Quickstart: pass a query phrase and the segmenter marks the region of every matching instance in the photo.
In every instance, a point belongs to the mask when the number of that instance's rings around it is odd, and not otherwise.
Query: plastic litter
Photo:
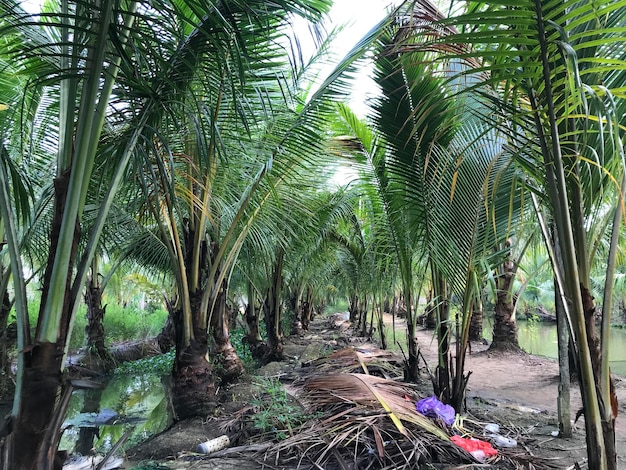
[[[494,442],[496,446],[504,448],[513,448],[517,446],[517,442],[516,440],[512,438],[508,438],[501,435],[494,435],[490,436],[490,437],[494,438]]]
[[[473,438],[464,438],[457,435],[451,436],[451,441],[471,454],[478,461],[482,462],[486,459],[497,455],[497,450],[493,448],[489,442],[484,441]]]
[[[499,433],[500,429],[500,426],[496,423],[489,423],[485,425],[485,431],[489,433],[493,433],[495,434]]]
[[[198,453],[206,454],[210,454],[226,448],[230,445],[230,441],[229,436],[223,435],[218,437],[202,443],[197,446]]]
[[[444,404],[434,396],[420,400],[416,406],[417,411],[425,416],[433,418],[439,418],[443,420],[446,425],[451,425],[454,423],[456,414],[454,408],[449,405]]]

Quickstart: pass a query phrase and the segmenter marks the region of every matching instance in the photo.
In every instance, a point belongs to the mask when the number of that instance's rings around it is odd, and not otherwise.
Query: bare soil
[[[472,350],[467,359],[466,371],[471,371],[468,387],[466,419],[474,423],[497,423],[506,434],[517,439],[519,451],[531,457],[535,456],[556,469],[586,468],[586,454],[584,416],[574,424],[573,437],[567,439],[555,437],[558,425],[556,412],[557,408],[558,366],[556,361],[523,353],[493,353],[483,343],[472,343]],[[237,384],[220,389],[222,403],[215,416],[184,421],[128,451],[126,468],[163,469],[167,468],[222,469],[297,468],[264,461],[259,455],[274,444],[270,441],[259,444],[259,436],[251,436],[249,428],[240,423],[237,429],[238,418],[250,412],[250,404],[258,392],[251,384],[255,377],[245,376]],[[272,363],[255,372],[256,375],[279,378],[287,385],[298,376],[303,364],[336,350],[352,346],[365,347],[376,344],[374,340],[354,337],[349,325],[337,318],[332,319],[322,318],[312,322],[310,330],[303,336],[286,338],[284,347],[289,360],[278,363]],[[432,392],[426,364],[433,369],[437,362],[436,344],[432,330],[419,329],[418,334],[420,351],[424,358],[422,387],[425,395]],[[226,433],[231,436],[234,449],[215,454],[210,459],[193,454],[198,444]],[[618,468],[626,468],[626,420],[617,418],[616,443],[618,454]],[[626,411],[626,379],[616,376],[616,389],[622,414]],[[578,385],[571,384],[572,420],[581,405]],[[502,468],[497,466],[443,466],[438,468]],[[402,332],[402,322],[396,319],[397,330]],[[530,457],[528,465],[519,468],[535,468]]]

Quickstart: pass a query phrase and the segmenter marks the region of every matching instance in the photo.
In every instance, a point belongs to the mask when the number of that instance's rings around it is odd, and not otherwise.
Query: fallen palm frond
[[[352,373],[328,373],[308,378],[299,389],[298,398],[316,418],[308,420],[291,437],[272,446],[265,454],[265,462],[300,469],[390,469],[439,468],[451,468],[450,465],[460,465],[464,468],[477,468],[482,466],[468,453],[451,442],[448,432],[454,431],[488,440],[489,438],[481,435],[482,423],[471,419],[459,420],[456,428],[446,428],[443,424],[426,417],[416,411],[416,402],[421,398],[415,385],[364,374]],[[551,462],[544,461],[529,454],[522,448],[512,449],[500,449],[497,455],[484,463],[485,467],[508,469],[544,469],[555,468]]]
[[[310,468],[414,468],[419,463],[442,461],[472,462],[470,458],[452,444],[446,432],[431,420],[418,413],[414,407],[418,397],[414,386],[365,374],[340,373],[309,378],[302,386],[299,397],[311,411],[322,417],[308,422],[300,433],[278,444],[267,454],[267,458],[279,458],[284,463],[286,459],[296,459],[299,467]]]
[[[448,440],[448,435],[430,419],[418,413],[415,408],[415,390],[407,384],[364,374],[334,374],[315,377],[307,380],[302,388],[305,393],[302,398],[316,409],[322,409],[329,405],[333,406],[341,402],[366,406],[378,411],[382,407],[401,434],[405,434],[405,430],[401,420],[409,422],[443,440]]]
[[[322,357],[302,365],[314,368],[316,374],[322,374],[326,371],[341,372],[347,372],[371,374],[384,376],[386,378],[402,376],[402,366],[403,358],[391,352],[375,348],[346,348],[334,352],[328,356]]]

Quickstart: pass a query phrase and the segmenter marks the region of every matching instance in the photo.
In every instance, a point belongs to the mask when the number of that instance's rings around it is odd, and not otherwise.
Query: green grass
[[[115,343],[136,339],[142,339],[155,336],[161,331],[167,317],[167,312],[162,309],[158,309],[151,312],[134,307],[130,307],[124,308],[114,304],[107,304],[104,320],[104,328],[106,337],[106,341],[108,345]],[[77,349],[85,345],[86,307],[83,305],[78,309],[70,342],[70,349]]]
[[[253,423],[254,427],[263,433],[267,433],[279,440],[283,440],[293,435],[295,429],[306,421],[314,416],[306,412],[304,408],[293,398],[289,396],[279,379],[270,377],[256,377],[254,385],[258,392],[250,404],[256,409],[253,418]]]
[[[230,338],[232,346],[234,347],[239,357],[243,362],[246,369],[249,372],[257,369],[259,365],[257,360],[253,358],[249,347],[243,342],[243,338],[246,336],[247,332],[244,327],[238,327],[230,330]],[[265,326],[266,325],[262,324],[262,334],[264,334]]]
[[[347,299],[342,300],[338,300],[333,303],[326,306],[324,310],[324,315],[329,315],[340,312],[345,312],[349,310],[349,303]]]

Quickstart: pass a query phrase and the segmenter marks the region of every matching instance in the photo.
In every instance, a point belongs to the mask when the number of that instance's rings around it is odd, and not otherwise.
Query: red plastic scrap
[[[473,438],[464,438],[457,435],[451,436],[451,441],[468,452],[478,460],[482,461],[487,458],[497,455],[497,450],[493,448],[491,444],[488,442]]]

